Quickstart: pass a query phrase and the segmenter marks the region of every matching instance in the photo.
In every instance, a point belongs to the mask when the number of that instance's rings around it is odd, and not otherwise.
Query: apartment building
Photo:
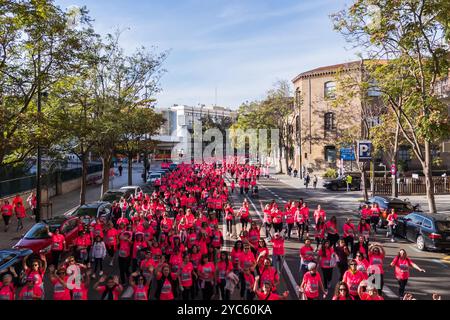
[[[361,99],[355,98],[345,105],[336,105],[335,100],[337,94],[336,87],[337,72],[349,74],[353,77],[362,77],[364,61],[359,60],[335,65],[321,67],[301,73],[292,80],[294,85],[296,102],[295,111],[291,119],[292,127],[291,131],[294,136],[293,157],[290,161],[290,165],[300,171],[303,167],[320,173],[329,168],[336,168],[341,165],[340,161],[345,148],[340,141],[348,130],[359,131],[363,137],[364,129],[362,116],[368,116],[362,112],[363,107]],[[400,162],[405,163],[409,170],[421,170],[420,163],[414,158],[409,145],[400,145],[398,154]],[[442,143],[440,147],[433,151],[433,156],[442,159],[441,165],[435,169],[446,170],[450,168],[450,141]],[[441,82],[438,89],[439,95],[449,106],[450,112],[450,81],[448,78]],[[380,111],[382,102],[378,99],[379,93],[374,89],[369,95]],[[383,165],[390,167],[390,160],[381,155],[376,160]],[[355,161],[343,161],[346,170],[355,169]],[[367,119],[370,126],[379,124],[379,116],[375,116]]]

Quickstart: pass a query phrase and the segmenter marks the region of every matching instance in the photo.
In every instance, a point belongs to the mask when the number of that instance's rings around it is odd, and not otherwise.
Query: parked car
[[[420,212],[414,212],[405,216],[399,217],[397,227],[395,230],[395,234],[411,242],[415,242],[419,250],[450,250],[450,216],[442,214],[430,215]]]
[[[29,249],[20,249],[22,250],[14,249],[5,249],[0,251],[0,281],[1,279],[1,274],[8,271],[9,268],[13,267],[16,273],[19,277],[14,284],[17,286],[19,285],[19,279],[23,272],[22,262],[24,258],[33,254],[33,251]]]
[[[129,198],[132,193],[132,191],[130,190],[124,190],[118,189],[120,190],[109,190],[102,195],[101,201],[106,202],[112,203],[115,201],[120,201],[120,200],[123,196],[125,199]]]
[[[80,223],[80,219],[76,217],[59,216],[54,218],[42,221],[34,225],[13,247],[13,249],[30,249],[34,254],[38,255],[42,253],[46,255],[47,260],[51,261],[51,249],[52,240],[47,231],[53,232],[57,229],[59,229],[61,234],[64,235],[66,241],[67,247],[71,246],[78,235],[78,227]]]
[[[417,209],[418,205],[414,206],[408,201],[400,200],[402,199],[388,197],[384,196],[376,196],[371,198],[366,202],[362,203],[370,206],[374,203],[377,203],[381,211],[380,227],[386,227],[387,223],[386,219],[391,209],[395,209],[396,213],[401,216],[411,213]],[[363,208],[361,204],[360,209]]]
[[[323,187],[329,190],[337,191],[342,190],[347,190],[347,186],[346,177],[344,176],[345,177],[340,177],[336,179],[330,180],[328,180],[323,183]],[[357,176],[352,176],[352,182],[350,185],[350,190],[360,190],[361,186],[361,178]]]
[[[142,191],[141,187],[137,186],[126,186],[122,187],[118,190],[122,190],[127,192],[128,190],[131,194],[135,195],[137,195]]]
[[[105,217],[107,221],[110,219],[110,215],[112,210],[112,207],[110,203],[105,201],[95,202],[86,204],[79,207],[73,211],[67,214],[68,217],[78,217],[80,218],[88,216],[91,218],[96,218]]]
[[[150,185],[154,185],[153,184],[157,179],[161,179],[162,178],[162,174],[160,173],[156,173],[152,172],[149,177],[147,181]]]

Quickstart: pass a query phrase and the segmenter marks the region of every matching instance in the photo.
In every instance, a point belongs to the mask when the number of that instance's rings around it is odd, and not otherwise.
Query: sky
[[[167,70],[161,81],[162,92],[156,95],[158,107],[167,107],[176,104],[194,106],[200,104],[215,105],[217,92],[217,105],[237,109],[243,102],[261,99],[277,80],[291,80],[300,73],[318,67],[356,60],[356,56],[340,34],[334,31],[329,15],[342,9],[349,4],[349,0],[54,0],[63,9],[73,5],[87,7],[94,22],[95,31],[101,34],[113,33],[116,29],[123,30],[121,44],[129,54],[139,47],[144,46],[159,52],[170,49],[170,53],[163,67]]]

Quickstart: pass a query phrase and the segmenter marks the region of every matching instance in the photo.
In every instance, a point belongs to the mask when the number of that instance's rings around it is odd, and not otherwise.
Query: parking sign
[[[368,161],[372,159],[371,150],[372,152],[372,142],[370,141],[358,141],[358,148],[357,146],[358,152],[358,160],[361,161]]]

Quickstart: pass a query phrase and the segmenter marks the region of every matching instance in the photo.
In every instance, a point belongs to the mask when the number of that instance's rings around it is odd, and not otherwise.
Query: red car
[[[13,248],[16,249],[31,249],[34,254],[38,255],[42,253],[45,253],[47,259],[51,262],[51,248],[52,241],[47,230],[48,225],[50,232],[54,232],[58,228],[61,234],[65,237],[67,248],[71,246],[78,235],[80,220],[78,217],[72,217],[60,216],[47,220],[43,221],[34,225]]]

